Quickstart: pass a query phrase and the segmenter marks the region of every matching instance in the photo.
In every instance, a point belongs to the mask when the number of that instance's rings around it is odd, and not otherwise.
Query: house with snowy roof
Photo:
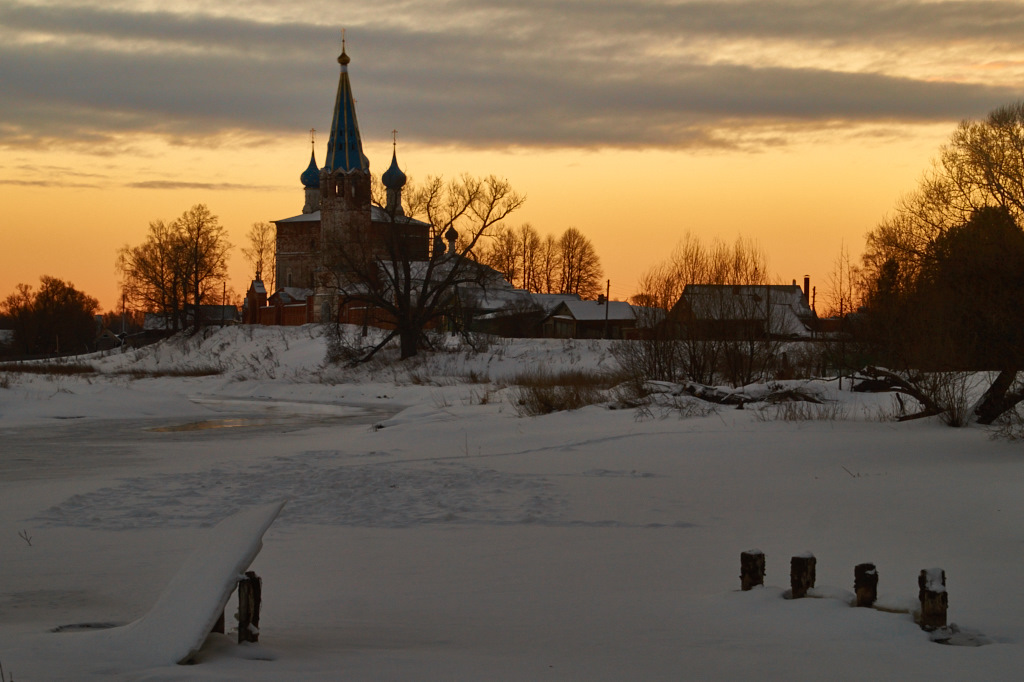
[[[671,319],[692,334],[707,338],[720,338],[724,339],[749,338],[803,339],[812,337],[816,328],[817,316],[809,306],[808,292],[795,284],[789,285],[738,285],[690,284],[685,287],[682,296],[671,312]]]
[[[626,338],[630,337],[629,330],[635,329],[637,325],[636,310],[626,301],[608,301],[601,295],[597,301],[571,300],[561,301],[545,319],[543,323],[544,336],[555,338]]]

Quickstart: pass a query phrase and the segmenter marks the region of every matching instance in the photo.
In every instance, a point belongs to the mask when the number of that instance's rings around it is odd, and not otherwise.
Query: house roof
[[[282,287],[271,297],[285,305],[292,303],[305,302],[308,296],[313,294],[313,289],[294,287]]]
[[[739,321],[765,320],[771,333],[786,336],[809,336],[811,332],[808,325],[817,317],[807,303],[803,290],[797,285],[725,285],[691,284],[685,287],[680,301],[696,320]]]
[[[790,308],[794,314],[801,318],[814,319],[816,314],[810,309],[803,291],[798,285],[731,285],[687,284],[681,297],[688,301],[695,302],[703,300],[718,302],[731,300],[736,303],[731,306],[715,305],[722,310],[731,308],[738,314],[756,310],[763,314],[763,304],[768,301],[774,306],[785,306]],[[742,301],[748,301],[752,305],[743,305]]]
[[[601,302],[595,301],[567,300],[560,303],[555,309],[551,316],[571,317],[577,321],[604,321],[606,317],[610,321],[634,321],[635,315],[632,307],[628,302],[620,301]]]
[[[581,297],[577,294],[550,294],[532,293],[531,297],[536,304],[543,310],[545,314],[549,314],[555,310],[561,302],[570,301],[580,301]]]
[[[514,288],[503,278],[490,280],[487,285],[482,287],[475,283],[462,284],[458,286],[463,297],[471,296],[474,309],[480,311],[490,311],[496,317],[508,314],[530,311],[540,312],[540,309],[533,300],[529,292]]]

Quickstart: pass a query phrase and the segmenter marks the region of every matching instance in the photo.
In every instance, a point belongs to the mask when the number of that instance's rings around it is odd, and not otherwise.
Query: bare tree
[[[223,282],[227,273],[227,254],[231,247],[226,237],[226,230],[204,204],[197,204],[185,212],[174,223],[183,241],[186,257],[186,279],[193,309],[193,329],[197,331],[203,323],[200,307]]]
[[[509,282],[515,285],[520,276],[521,270],[520,251],[517,232],[506,226],[499,226],[492,238],[481,252],[479,261],[496,270]]]
[[[198,203],[169,225],[161,221],[151,222],[145,243],[134,247],[126,245],[119,250],[116,267],[122,278],[122,289],[126,298],[134,305],[162,313],[172,329],[176,330],[185,323],[187,307],[193,305],[193,324],[196,329],[202,324],[199,306],[212,295],[224,281],[227,271],[226,257],[231,245],[227,242],[225,230],[205,205]]]
[[[842,317],[856,310],[861,305],[862,291],[860,270],[851,259],[845,243],[840,246],[840,251],[833,262],[833,268],[828,277],[828,289],[826,297],[826,304],[825,315],[831,317]]]
[[[1024,399],[1018,376],[1024,362],[1016,331],[1024,327],[1020,314],[1019,227],[1024,219],[1024,101],[996,109],[983,120],[961,122],[916,190],[902,199],[892,214],[881,221],[868,236],[864,258],[873,336],[888,363],[900,361],[915,369],[990,369],[999,370],[974,412],[980,422],[989,424]]]
[[[468,256],[483,238],[492,233],[500,223],[525,203],[525,197],[515,192],[507,180],[491,176],[482,179],[464,175],[447,183],[440,178],[429,178],[418,188],[408,189],[407,215],[423,219],[429,224],[433,243],[441,247],[446,240],[455,247],[447,253],[436,247],[429,260],[417,260],[405,217],[392,211],[390,230],[371,234],[356,231],[347,235],[344,241],[327,245],[328,256],[336,265],[332,272],[333,285],[345,303],[356,303],[381,311],[394,325],[394,329],[359,359],[367,360],[393,339],[399,338],[401,359],[416,355],[424,341],[424,332],[431,323],[450,312],[460,285],[472,283],[484,286],[494,273]]]
[[[126,301],[135,307],[146,311],[159,312],[172,330],[177,331],[184,322],[184,308],[186,300],[185,259],[184,245],[175,226],[159,220],[150,223],[145,243],[135,246],[124,245],[118,252],[116,267],[122,278],[121,285]]]
[[[553,235],[549,234],[544,237],[539,246],[538,265],[538,272],[536,280],[538,293],[550,294],[559,293],[558,264],[560,257],[560,248],[558,240]]]
[[[642,347],[640,364],[649,368],[651,378],[670,380],[681,378],[704,384],[713,383],[722,374],[736,385],[764,377],[780,344],[773,336],[777,330],[779,312],[770,300],[765,253],[752,241],[740,237],[732,245],[717,240],[707,244],[687,231],[666,261],[647,272],[641,280],[638,301],[659,311],[655,316],[664,320],[652,328],[650,338],[632,343]],[[696,288],[684,299],[683,295],[688,285],[703,285]]]
[[[275,291],[274,274],[276,270],[276,229],[273,224],[266,222],[254,222],[247,234],[248,246],[242,249],[243,254],[251,266],[256,278],[261,280],[268,284],[268,291]],[[263,280],[264,275],[268,275],[270,280]]]
[[[528,223],[524,223],[516,228],[501,226],[496,232],[481,253],[480,261],[501,273],[510,284],[531,292],[542,293],[544,278],[543,267],[540,261],[542,254],[542,240],[536,229]]]
[[[558,240],[560,260],[560,293],[576,294],[584,298],[595,298],[601,292],[601,280],[603,273],[597,253],[589,239],[576,227],[568,227]]]
[[[539,284],[542,278],[539,260],[542,240],[536,229],[528,223],[523,223],[516,229],[518,257],[521,264],[521,275],[520,288],[532,292],[539,292]]]
[[[870,281],[878,280],[886,263],[892,261],[898,264],[898,272],[902,284],[914,278],[928,259],[930,244],[949,229],[968,222],[976,210],[985,207],[1003,207],[1019,224],[1024,216],[1024,100],[993,110],[985,120],[964,120],[959,125],[915,190],[901,199],[892,214],[884,219],[868,234],[863,261]]]
[[[647,330],[647,335],[641,340],[627,340],[614,343],[611,351],[639,391],[643,393],[643,384],[648,381],[675,381],[681,377],[683,359],[679,332],[675,325],[666,319],[667,312],[677,301],[681,291],[667,265],[663,264],[653,268],[642,276],[639,285],[639,292],[630,299],[635,311],[637,327]]]

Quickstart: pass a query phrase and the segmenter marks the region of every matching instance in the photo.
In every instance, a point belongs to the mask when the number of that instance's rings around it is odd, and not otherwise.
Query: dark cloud
[[[1024,6],[1015,2],[612,2],[607,0],[561,3],[522,0],[513,7],[481,0],[458,0],[442,3],[384,2],[362,12],[363,23],[350,30],[351,73],[365,138],[384,138],[397,127],[407,140],[475,146],[689,147],[762,145],[785,138],[778,131],[885,123],[943,121],[978,115],[1022,95],[1019,90],[976,82],[952,82],[794,66],[726,63],[682,50],[694,40],[796,41],[809,46],[835,45],[933,50],[938,57],[946,47],[1014,45],[1024,30]],[[77,148],[115,154],[125,132],[152,132],[184,144],[226,135],[273,136],[327,126],[337,80],[337,28],[266,18],[275,5],[253,3],[243,18],[202,14],[144,13],[82,6],[42,7],[14,4],[0,7],[0,145]]]
[[[16,179],[4,179],[0,178],[0,185],[27,187],[52,188],[54,184],[53,180],[41,179],[32,180]],[[60,186],[64,188],[83,188],[92,189],[99,188],[101,185],[93,183],[77,182],[71,181],[61,181]]]
[[[272,186],[257,186],[249,184],[227,183],[206,183],[171,181],[141,181],[125,184],[125,188],[134,189],[177,190],[181,189],[219,191],[243,190],[248,191],[279,190],[283,188]]]
[[[603,36],[604,42],[616,43],[622,36],[682,39],[709,36],[739,39],[808,41],[812,43],[882,45],[892,48],[894,39],[906,44],[929,46],[944,42],[983,41],[987,46],[994,42],[1018,47],[1024,26],[1024,6],[1015,0],[930,2],[898,0],[762,0],[675,2],[655,0],[593,0],[571,3],[554,3],[547,0],[520,0],[516,5],[515,18],[548,34],[566,33],[578,36],[580,27],[586,27],[588,34]],[[458,5],[479,10],[495,4],[483,0],[466,0]]]

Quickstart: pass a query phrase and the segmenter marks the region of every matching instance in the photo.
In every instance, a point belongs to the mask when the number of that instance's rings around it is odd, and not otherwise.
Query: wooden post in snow
[[[791,597],[794,599],[805,597],[809,589],[814,587],[816,576],[816,558],[809,552],[804,554],[792,557],[791,562]]]
[[[856,596],[856,607],[871,607],[877,599],[877,593],[878,575],[875,565],[871,563],[865,563],[855,566],[855,576],[854,589]]]
[[[262,580],[252,571],[247,571],[244,578],[238,582],[238,597],[239,601],[238,620],[238,643],[258,641],[260,616]]]
[[[751,589],[755,586],[764,584],[765,566],[765,559],[764,554],[761,550],[753,549],[741,553],[741,589],[747,591]]]
[[[922,569],[918,578],[919,588],[919,597],[921,604],[920,625],[923,630],[932,631],[946,626],[947,618],[948,596],[946,590],[945,571],[939,568]]]

